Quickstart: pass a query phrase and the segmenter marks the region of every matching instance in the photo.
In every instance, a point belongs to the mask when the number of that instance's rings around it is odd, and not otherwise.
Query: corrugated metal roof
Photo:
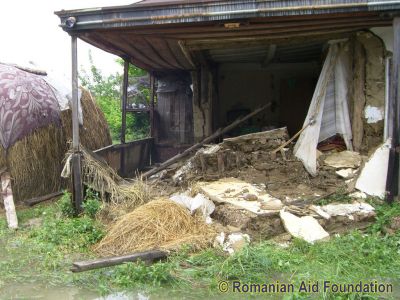
[[[223,1],[207,0],[176,1],[172,0],[162,1],[150,0],[126,6],[112,7],[66,11],[60,11],[55,13],[61,18],[61,26],[64,26],[67,17],[74,16],[77,18],[77,23],[74,28],[63,28],[68,31],[73,31],[92,28],[109,28],[138,26],[160,24],[182,23],[205,22],[249,18],[253,18],[281,16],[293,16],[359,12],[400,10],[400,0],[387,0],[383,1],[367,0],[304,0],[300,1],[292,0],[255,0]]]
[[[400,0],[375,1],[371,0],[242,0],[231,1],[201,0],[165,0],[145,0],[134,4],[123,6],[57,12],[64,30],[104,50],[122,57],[127,57],[137,66],[149,70],[194,69],[193,53],[207,50],[209,58],[215,61],[255,61],[262,60],[262,53],[272,44],[283,44],[295,38],[316,39],[326,42],[327,36],[340,34],[345,35],[358,30],[391,25],[393,14],[400,12]],[[288,49],[278,46],[277,51],[282,60],[291,58],[293,51],[306,59],[312,59],[316,54],[316,48],[298,49]],[[68,17],[75,17],[76,25],[69,29],[65,24]],[[219,49],[233,49],[230,53]]]

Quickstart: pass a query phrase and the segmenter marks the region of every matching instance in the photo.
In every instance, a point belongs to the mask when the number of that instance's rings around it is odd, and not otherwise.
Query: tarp
[[[317,148],[318,142],[322,141],[338,133],[342,136],[346,144],[348,150],[352,150],[352,139],[351,128],[348,105],[349,90],[348,86],[350,70],[350,61],[348,51],[345,44],[332,43],[330,47],[321,72],[303,127],[304,129],[299,138],[295,146],[294,151],[295,156],[302,161],[307,171],[313,176],[317,176]]]
[[[7,149],[12,146],[15,142],[23,138],[37,128],[51,124],[61,125],[59,104],[51,86],[39,75],[33,74],[5,64],[0,64],[0,142],[3,148]]]

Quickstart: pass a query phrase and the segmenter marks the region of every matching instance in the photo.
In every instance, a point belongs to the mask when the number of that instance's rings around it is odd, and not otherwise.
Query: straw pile
[[[81,101],[83,116],[83,126],[80,126],[79,132],[80,134],[80,143],[86,147],[84,148],[91,150],[91,151],[99,149],[112,144],[112,140],[108,126],[104,114],[95,102],[91,94],[88,90],[81,88],[82,94]],[[61,112],[61,120],[67,142],[72,140],[72,123],[71,121],[72,111],[69,109]]]
[[[61,161],[66,149],[62,128],[54,124],[45,127],[36,129],[33,133],[20,140],[8,149],[7,155],[0,145],[0,169],[4,166],[9,170],[12,180],[13,195],[16,200],[21,200],[28,199],[55,192],[60,190],[62,182],[59,175],[62,167]]]
[[[133,208],[148,201],[148,195],[145,184],[138,180],[133,183],[130,183],[121,177],[98,156],[93,153],[82,148],[82,178],[85,185],[98,192],[99,192],[101,198],[109,200],[110,203],[116,205],[124,205]]]
[[[100,254],[105,256],[114,255],[120,255],[149,250],[155,249],[172,250],[178,250],[181,245],[190,245],[196,249],[204,248],[210,245],[215,235],[215,231],[200,218],[192,217],[187,209],[174,202],[169,200],[159,199],[150,202],[139,207],[130,213],[124,216],[116,223],[112,226],[107,234],[100,243],[95,246],[94,250]]]

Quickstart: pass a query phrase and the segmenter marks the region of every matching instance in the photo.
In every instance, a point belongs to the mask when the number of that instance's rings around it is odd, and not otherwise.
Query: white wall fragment
[[[298,217],[281,209],[280,214],[281,219],[286,230],[294,237],[302,239],[310,243],[314,243],[315,241],[329,239],[329,233],[325,231],[315,218],[310,216]]]
[[[367,118],[367,123],[371,124],[376,123],[384,119],[384,108],[376,107],[368,105],[367,107],[366,105],[364,112],[366,120]]]
[[[221,246],[224,251],[227,252],[232,255],[233,254],[241,249],[250,243],[250,237],[248,234],[238,233],[233,233],[229,235],[228,235],[225,240],[225,234],[226,233],[222,232],[215,238],[215,241],[214,246]]]
[[[390,137],[386,142],[377,149],[373,154],[362,170],[360,175],[356,183],[356,188],[361,191],[367,194],[372,196],[376,196],[382,199],[385,197],[386,185],[387,173],[388,171],[389,153],[391,142]]]

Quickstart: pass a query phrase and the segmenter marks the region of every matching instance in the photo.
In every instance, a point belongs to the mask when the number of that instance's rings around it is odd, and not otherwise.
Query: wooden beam
[[[40,203],[53,199],[56,197],[60,196],[64,193],[62,191],[58,191],[50,194],[38,197],[37,197],[24,201],[25,204],[29,206],[33,206]]]
[[[120,139],[122,144],[125,144],[126,140],[126,119],[127,99],[128,80],[129,78],[129,61],[125,59],[124,60],[124,69],[123,78],[122,93],[121,106],[122,118],[121,133],[121,137]]]
[[[123,76],[122,97],[121,105],[122,107],[122,116],[121,137],[121,144],[125,144],[126,142],[126,121],[127,107],[128,87],[129,81],[128,83],[129,77],[129,61],[126,59],[124,59],[124,71]],[[125,176],[125,148],[121,149],[120,158],[120,172],[122,176]]]
[[[352,125],[353,147],[354,151],[360,151],[362,144],[363,137],[364,133],[364,123],[363,125],[364,114],[363,114],[366,101],[365,88],[365,80],[366,76],[365,72],[366,60],[366,55],[365,50],[363,46],[359,41],[355,40],[354,43],[354,55],[353,86],[353,106]]]
[[[78,215],[82,211],[83,195],[83,186],[81,172],[81,156],[80,151],[79,124],[79,111],[80,103],[78,95],[78,69],[77,46],[77,36],[71,36],[71,46],[72,68],[72,130],[72,134],[73,144],[72,142],[73,152],[71,161],[72,167],[72,190],[73,202],[75,210],[75,214]]]
[[[150,137],[154,138],[155,129],[154,118],[155,100],[155,78],[154,74],[151,73],[150,76]]]
[[[142,252],[123,256],[119,256],[104,258],[97,259],[88,261],[84,261],[74,262],[72,266],[71,271],[75,273],[77,272],[81,272],[96,269],[113,266],[121,264],[128,262],[135,262],[139,260],[142,261],[148,261],[152,262],[152,261],[161,259],[167,257],[167,252],[163,251],[155,250],[150,251]]]

